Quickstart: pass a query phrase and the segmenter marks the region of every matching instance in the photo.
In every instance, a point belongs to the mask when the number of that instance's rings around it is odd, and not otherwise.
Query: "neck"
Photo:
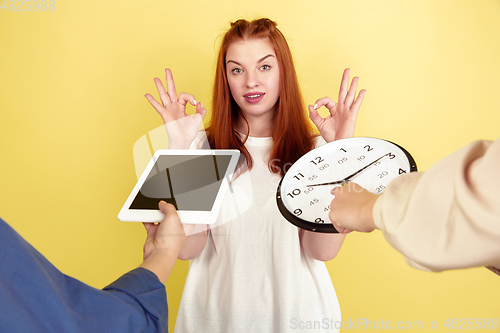
[[[239,117],[238,122],[236,128],[237,131],[245,135],[255,137],[271,137],[272,133],[273,117],[266,115],[257,116],[245,115],[245,118],[248,123],[248,127],[245,121],[242,116]]]

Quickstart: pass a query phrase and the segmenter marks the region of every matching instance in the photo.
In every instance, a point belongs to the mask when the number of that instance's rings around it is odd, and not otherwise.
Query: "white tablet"
[[[215,222],[225,194],[228,189],[240,155],[239,150],[214,150],[210,149],[180,150],[169,149],[156,151],[122,208],[118,215],[118,219],[122,221],[153,222],[161,222],[164,216],[157,207],[161,199],[176,206],[181,222],[197,224],[211,224]]]

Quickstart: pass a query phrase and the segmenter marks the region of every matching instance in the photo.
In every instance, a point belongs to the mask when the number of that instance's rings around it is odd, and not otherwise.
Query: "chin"
[[[241,108],[240,106],[240,110],[243,114],[255,117],[262,116],[270,113],[274,113],[274,109],[263,106],[252,106],[254,107],[249,107]]]

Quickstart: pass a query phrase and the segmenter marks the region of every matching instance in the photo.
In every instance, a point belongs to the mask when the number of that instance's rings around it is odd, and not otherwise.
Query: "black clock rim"
[[[278,185],[276,195],[276,199],[278,208],[283,217],[291,223],[296,226],[303,229],[314,232],[327,233],[339,233],[332,224],[320,224],[307,221],[300,218],[292,214],[285,206],[281,198],[281,188],[282,182],[285,177],[283,176]],[[378,138],[370,137],[359,137],[385,141],[390,143],[401,149],[407,158],[410,165],[410,172],[416,172],[418,171],[416,162],[412,156],[405,148],[400,145],[388,140]]]
[[[405,154],[409,162],[410,166],[410,172],[417,172],[418,170],[417,165],[414,159],[410,153],[404,148],[400,145],[388,140],[383,139],[379,139],[390,143],[396,146],[402,150]],[[376,138],[371,138],[374,139]]]

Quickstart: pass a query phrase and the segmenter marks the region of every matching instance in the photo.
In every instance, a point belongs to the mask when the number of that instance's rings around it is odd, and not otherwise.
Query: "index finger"
[[[330,193],[333,195],[335,195],[342,192],[344,187],[343,185],[341,186],[336,186],[332,189],[331,189]]]
[[[177,101],[177,96],[173,75],[170,69],[166,68],[166,78],[167,88],[167,92],[170,98],[170,101],[173,103]]]
[[[144,226],[148,234],[155,226],[158,226],[154,224],[156,223],[150,222],[142,222],[142,223]]]
[[[315,111],[316,110],[323,106],[325,106],[328,110],[329,108],[330,114],[332,114],[332,110],[331,109],[337,104],[329,97],[325,97],[317,100],[314,106]]]

